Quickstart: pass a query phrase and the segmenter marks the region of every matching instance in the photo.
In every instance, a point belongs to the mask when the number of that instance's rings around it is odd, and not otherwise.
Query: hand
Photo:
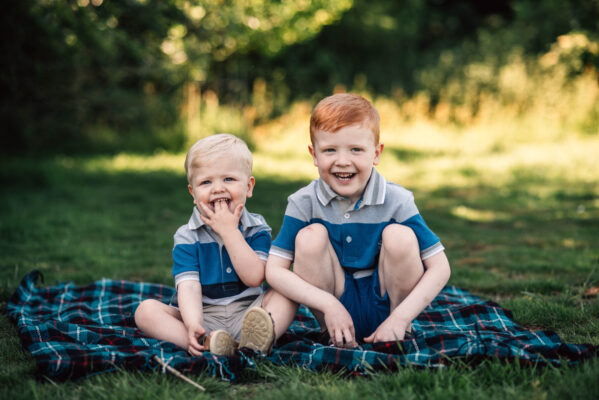
[[[229,209],[227,204],[224,200],[215,202],[214,209],[213,212],[206,203],[200,202],[199,206],[200,210],[200,218],[218,234],[222,237],[232,230],[238,229],[239,221],[244,205],[242,204],[237,205],[232,214]]]
[[[372,334],[364,339],[365,342],[370,343],[394,341],[399,341],[403,340],[408,326],[410,325],[410,322],[406,323],[405,321],[395,317],[392,313],[388,318],[383,321]]]
[[[336,299],[327,308],[326,310],[323,310],[326,326],[333,344],[338,347],[342,347],[353,348],[357,346],[353,321],[350,315],[344,306]]]
[[[198,324],[196,325],[188,326],[188,352],[195,356],[201,356],[202,352],[206,350],[202,343],[203,343],[206,332],[202,325]]]

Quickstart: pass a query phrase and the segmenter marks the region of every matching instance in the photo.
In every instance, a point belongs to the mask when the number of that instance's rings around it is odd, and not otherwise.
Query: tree
[[[245,0],[239,1],[203,0],[6,0],[0,22],[2,33],[2,65],[0,117],[3,125],[2,151],[7,153],[76,152],[86,151],[151,150],[160,147],[173,150],[181,147],[185,139],[179,111],[182,85],[186,82],[210,79],[211,66],[237,53],[256,51],[266,54],[276,53],[283,47],[309,38],[351,6],[351,0],[319,1],[299,0]]]

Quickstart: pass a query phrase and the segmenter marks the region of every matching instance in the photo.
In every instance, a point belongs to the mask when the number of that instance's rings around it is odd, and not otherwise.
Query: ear
[[[377,143],[379,144],[375,145],[375,155],[373,163],[374,165],[378,165],[380,156],[383,150],[384,146],[384,144],[382,143]]]
[[[252,197],[253,193],[253,189],[255,185],[255,178],[252,176],[250,176],[248,182],[247,198],[248,198]]]
[[[196,204],[197,206],[196,201],[191,184],[188,184],[188,190],[191,196],[193,197],[194,203],[195,204]]]
[[[312,156],[313,160],[315,166],[319,166],[318,165],[317,159],[315,153],[315,149],[313,145],[308,145],[308,149],[311,156]]]

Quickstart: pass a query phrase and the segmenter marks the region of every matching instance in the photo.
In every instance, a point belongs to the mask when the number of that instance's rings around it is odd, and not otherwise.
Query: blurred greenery
[[[388,99],[400,105],[405,118],[429,118],[442,123],[466,125],[480,118],[516,117],[532,112],[555,115],[559,125],[596,135],[599,128],[599,2],[595,0],[494,0],[490,1],[460,0],[334,0],[240,1],[206,0],[5,0],[0,18],[0,117],[2,141],[0,152],[7,154],[58,154],[181,151],[192,139],[226,129],[251,141],[258,125],[287,112],[297,101],[313,102],[334,91],[350,90]]]

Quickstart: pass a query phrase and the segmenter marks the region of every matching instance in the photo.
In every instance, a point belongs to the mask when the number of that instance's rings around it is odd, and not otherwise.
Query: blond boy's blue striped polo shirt
[[[201,220],[199,210],[195,207],[188,223],[180,227],[174,235],[174,247],[172,253],[173,260],[172,273],[176,285],[185,280],[193,280],[200,281],[202,288],[203,303],[226,305],[238,299],[261,294],[263,289],[259,287],[247,287],[240,279],[236,273],[226,249],[220,236]],[[261,215],[248,212],[245,207],[241,214],[239,228],[245,240],[261,259],[266,261],[271,241],[271,229]]]

